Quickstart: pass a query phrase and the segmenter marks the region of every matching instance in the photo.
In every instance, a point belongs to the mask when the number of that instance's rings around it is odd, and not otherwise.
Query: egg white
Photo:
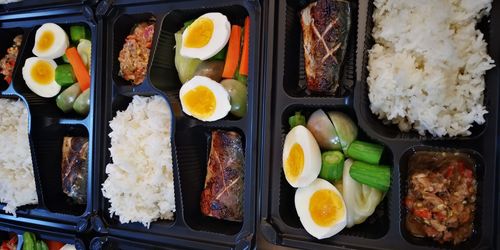
[[[316,238],[319,239],[329,238],[338,233],[346,227],[346,208],[345,203],[341,194],[334,185],[327,181],[319,178],[312,182],[309,186],[297,189],[294,199],[296,210],[302,224],[307,232]],[[342,202],[344,209],[340,219],[336,223],[329,227],[324,227],[316,224],[313,220],[309,210],[310,199],[315,192],[322,189],[326,189],[334,191],[339,197]]]
[[[36,94],[42,97],[46,98],[50,98],[55,96],[61,91],[61,86],[54,80],[48,84],[44,85],[37,82],[31,77],[31,70],[34,65],[39,61],[43,61],[47,62],[51,65],[53,69],[55,75],[55,70],[57,66],[56,62],[54,60],[35,57],[31,57],[26,59],[25,63],[22,69],[22,74],[27,86]]]
[[[33,54],[39,57],[47,59],[53,59],[58,58],[64,55],[66,50],[69,45],[69,40],[68,36],[64,30],[58,25],[53,23],[45,23],[36,31],[35,38],[35,44],[32,50]],[[37,49],[37,43],[40,39],[41,35],[46,31],[51,31],[54,35],[54,41],[52,45],[49,49],[45,51],[41,51]]]
[[[213,21],[214,29],[212,35],[207,45],[203,47],[199,48],[190,48],[183,46],[184,43],[182,42],[182,46],[180,50],[180,54],[185,57],[192,58],[197,58],[201,60],[205,60],[210,58],[217,54],[221,50],[225,47],[229,39],[231,31],[231,25],[226,16],[220,13],[214,12],[210,13],[206,13],[198,18],[207,18]],[[190,31],[189,27],[185,29],[182,35],[182,40],[186,38]]]
[[[200,120],[205,121],[215,121],[224,118],[228,114],[231,109],[230,98],[229,94],[225,88],[220,84],[207,77],[203,76],[196,76],[181,86],[179,94],[181,101],[183,112]],[[211,90],[215,97],[216,105],[215,109],[212,115],[206,118],[202,117],[197,117],[188,110],[183,101],[183,96],[191,90],[199,86],[204,86]]]
[[[301,173],[295,181],[290,179],[285,172],[285,176],[289,184],[294,187],[304,187],[308,185],[317,178],[321,170],[321,152],[319,146],[311,132],[305,127],[300,125],[293,128],[287,135],[285,139],[283,150],[282,161],[284,171],[285,164],[291,149],[294,144],[296,143],[300,145],[304,153],[304,164],[303,169]]]

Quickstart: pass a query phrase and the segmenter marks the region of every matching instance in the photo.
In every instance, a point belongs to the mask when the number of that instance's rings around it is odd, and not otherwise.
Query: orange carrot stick
[[[83,91],[89,88],[90,86],[90,76],[76,48],[75,47],[71,47],[66,50],[66,55],[70,63],[71,64],[76,77],[79,83],[80,89]]]
[[[240,55],[241,41],[240,43],[241,37],[241,27],[236,25],[232,25],[227,54],[226,57],[224,68],[222,76],[224,78],[233,78],[234,75],[238,67],[238,64]]]
[[[248,15],[245,19],[244,26],[244,37],[242,53],[240,65],[239,74],[241,75],[248,76],[249,53],[250,25],[250,19]]]

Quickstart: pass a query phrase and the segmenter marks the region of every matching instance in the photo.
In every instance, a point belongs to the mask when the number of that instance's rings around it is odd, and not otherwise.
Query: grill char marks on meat
[[[409,159],[409,167],[410,173],[408,181],[408,193],[405,199],[405,205],[408,211],[405,221],[406,227],[411,234],[417,237],[430,237],[441,243],[451,242],[456,245],[468,239],[473,231],[473,223],[476,206],[477,181],[474,176],[473,162],[468,155],[459,153],[431,152],[417,152]]]
[[[79,204],[85,204],[87,196],[87,176],[88,154],[88,138],[80,137],[64,137],[62,153],[62,184],[63,192]]]
[[[310,4],[301,11],[301,21],[303,36],[303,42],[307,84],[307,90],[313,93],[334,95],[338,89],[342,63],[343,63],[346,51],[351,22],[351,9],[348,1],[342,0],[320,0]]]
[[[205,183],[205,187],[201,195],[201,200],[200,204],[202,214],[220,219],[240,222],[243,218],[242,198],[243,194],[244,172],[244,156],[241,136],[237,133],[232,131],[227,131],[218,130],[212,131],[211,138],[211,146]]]

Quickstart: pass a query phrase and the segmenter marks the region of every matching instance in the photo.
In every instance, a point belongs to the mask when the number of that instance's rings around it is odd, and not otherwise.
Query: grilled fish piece
[[[79,204],[85,204],[87,196],[87,184],[88,146],[88,138],[80,137],[64,137],[62,153],[62,184],[63,192]]]
[[[351,9],[348,1],[344,0],[319,0],[310,4],[301,11],[301,23],[303,35],[303,42],[307,83],[307,90],[313,93],[327,94],[334,95],[339,86],[340,72],[346,50],[351,23]]]
[[[232,221],[242,221],[243,215],[242,203],[244,176],[244,156],[241,136],[237,133],[232,131],[227,131],[217,130],[212,132],[211,148],[208,163],[207,173],[205,183],[205,187],[201,195],[200,205],[202,214],[220,219]]]

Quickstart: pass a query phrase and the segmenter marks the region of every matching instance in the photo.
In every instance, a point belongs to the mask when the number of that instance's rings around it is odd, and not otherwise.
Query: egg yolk
[[[208,18],[199,18],[193,22],[188,28],[186,37],[184,39],[183,46],[190,48],[201,48],[207,45],[211,38],[213,34],[214,29],[214,25],[212,20]]]
[[[45,51],[49,49],[53,44],[55,39],[53,32],[49,31],[44,31],[41,35],[39,39],[36,44],[37,44],[37,50],[41,51]]]
[[[38,61],[32,66],[31,71],[31,76],[36,83],[40,84],[45,85],[49,84],[54,81],[55,74],[54,69],[51,64],[45,61]]]
[[[207,118],[211,116],[214,112],[216,107],[216,100],[215,96],[211,90],[207,87],[203,86],[197,86],[183,95],[182,100],[185,106],[195,117],[202,118]]]
[[[309,203],[309,211],[314,222],[319,226],[328,227],[332,225],[338,221],[344,213],[344,207],[342,203],[342,198],[338,194],[331,190],[327,189],[322,189],[315,192],[311,197]]]
[[[285,173],[289,180],[294,181],[300,176],[303,170],[304,166],[304,152],[300,144],[296,143],[294,143],[291,148],[285,163]]]

